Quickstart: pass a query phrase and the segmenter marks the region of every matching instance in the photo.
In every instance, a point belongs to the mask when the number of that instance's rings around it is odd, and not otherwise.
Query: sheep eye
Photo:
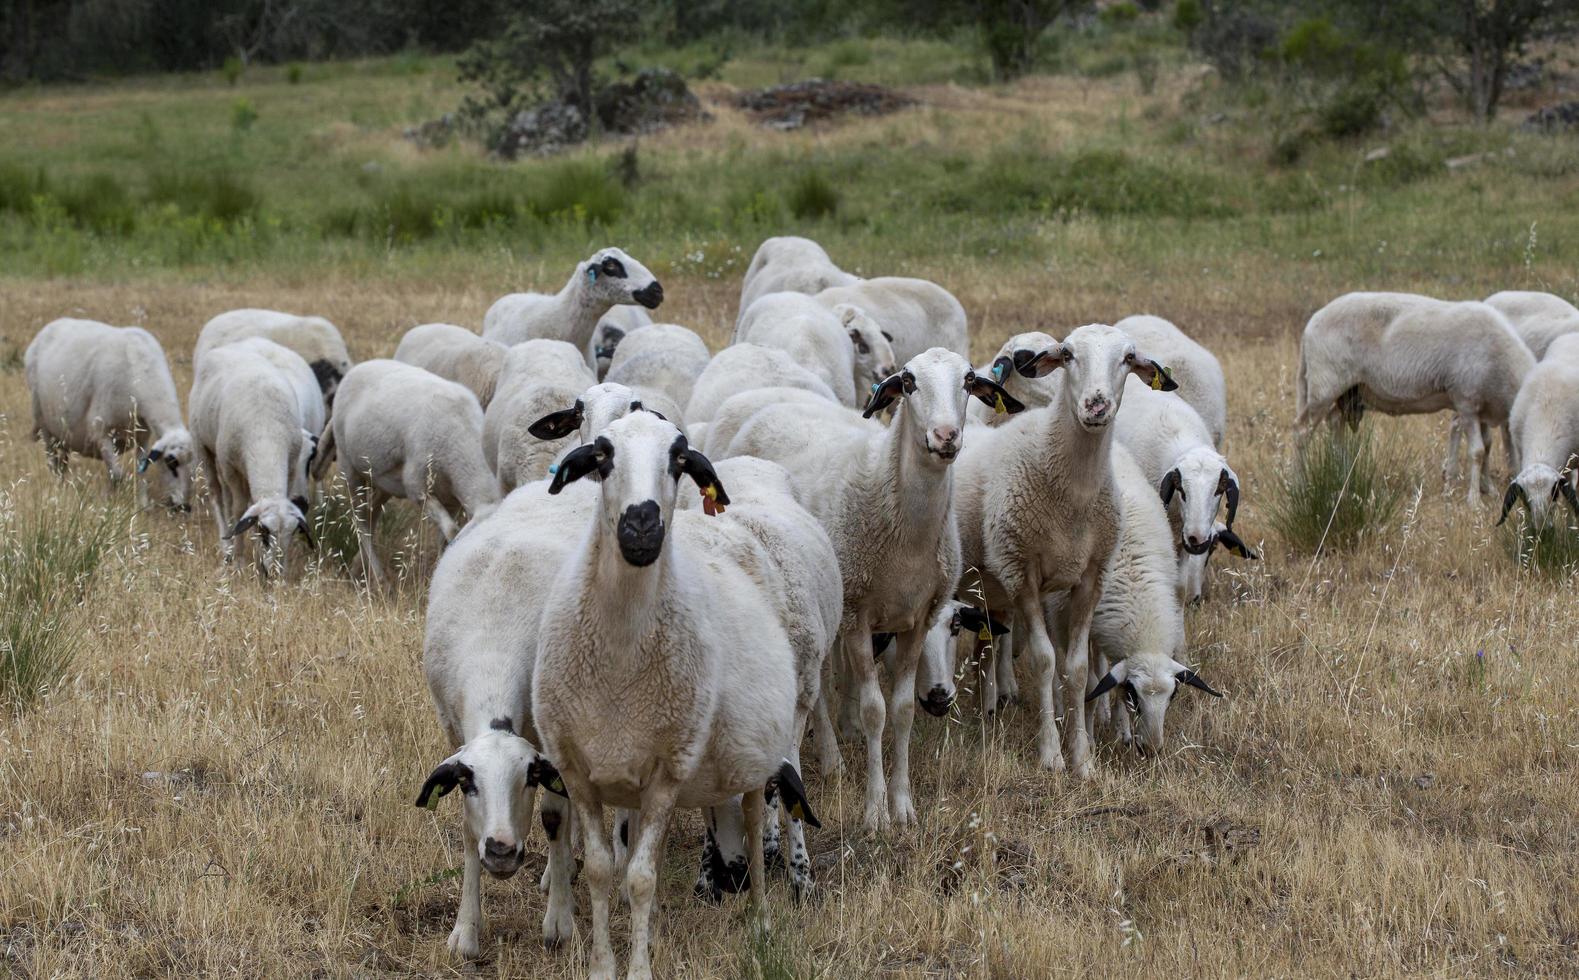
[[[1134,352],[1127,352],[1124,359],[1126,364],[1132,364],[1136,361],[1136,356]]]
[[[962,624],[958,612],[951,617],[950,626],[950,632],[952,636],[958,636],[962,627]]]
[[[870,348],[864,341],[858,340],[857,343],[857,348],[860,353],[865,354],[870,353]]]
[[[916,384],[914,375],[907,371],[902,374],[902,383],[903,389],[906,394],[914,393],[916,389]]]

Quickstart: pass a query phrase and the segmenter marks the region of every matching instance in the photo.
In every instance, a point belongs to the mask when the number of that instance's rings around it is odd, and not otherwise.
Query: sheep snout
[[[503,841],[489,835],[483,843],[480,858],[484,869],[493,877],[499,879],[508,879],[518,871],[524,862],[524,844],[520,842]]]
[[[663,302],[664,294],[661,284],[655,280],[646,286],[632,293],[633,298],[643,306],[649,309],[655,309]]]
[[[618,523],[617,536],[621,552],[626,561],[637,567],[645,567],[657,560],[662,548],[665,531],[659,505],[654,501],[649,500],[627,507]]]

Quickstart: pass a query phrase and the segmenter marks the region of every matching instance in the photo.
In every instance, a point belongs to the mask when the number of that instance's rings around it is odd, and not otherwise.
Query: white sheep
[[[315,316],[302,316],[272,310],[245,308],[219,314],[207,322],[200,332],[193,354],[194,370],[206,353],[218,347],[251,337],[266,338],[297,353],[306,361],[313,373],[327,410],[332,404],[336,386],[353,364],[345,343],[338,329],[329,320]]]
[[[592,917],[591,976],[613,977],[608,913],[614,861],[602,829],[604,805],[641,809],[625,880],[631,908],[629,977],[650,978],[651,917],[665,836],[675,807],[713,806],[743,793],[754,904],[763,892],[762,834],[767,780],[778,775],[785,790],[799,797],[799,777],[785,759],[797,740],[798,664],[766,581],[774,563],[740,525],[675,507],[677,478],[688,475],[708,497],[708,512],[727,505],[729,498],[707,458],[689,448],[678,428],[648,412],[632,412],[560,460],[549,493],[592,473],[599,479],[597,508],[546,597],[539,633],[533,684],[533,715],[545,752],[555,762],[582,826]],[[736,559],[744,550],[753,556],[749,568]]]
[[[523,293],[508,294],[495,302],[484,316],[482,336],[510,347],[532,339],[548,339],[568,342],[583,354],[589,369],[595,369],[597,358],[593,345],[594,334],[601,319],[615,306],[637,304],[655,310],[663,300],[663,290],[654,274],[619,248],[608,247],[598,251],[577,266],[566,284],[557,294]]]
[[[464,385],[473,393],[482,408],[486,409],[493,397],[507,351],[505,346],[482,337],[463,327],[442,323],[431,323],[414,327],[403,336],[393,356],[394,360],[417,366],[445,379]]]
[[[190,400],[190,418],[195,450],[209,481],[210,498],[226,563],[233,560],[235,539],[255,528],[260,542],[259,569],[266,576],[287,570],[291,543],[298,534],[313,546],[305,518],[307,473],[313,439],[304,426],[300,393],[303,376],[313,378],[311,368],[296,354],[266,339],[256,337],[210,349],[198,365]]]
[[[693,427],[700,423],[710,423],[718,409],[732,396],[751,389],[774,387],[800,388],[825,398],[831,404],[838,404],[834,393],[826,383],[784,351],[749,343],[739,343],[725,348],[712,358],[696,382],[684,413],[689,425]]]
[[[1038,353],[1055,346],[1059,341],[1047,334],[1037,330],[1012,336],[1003,344],[987,370],[995,381],[1028,409],[1039,408],[1052,403],[1056,387],[1022,375],[1014,369],[1017,363],[1026,363]],[[970,423],[994,426],[1007,421],[1014,416],[996,412],[995,407],[972,401],[967,410]]]
[[[1395,415],[1454,410],[1455,418],[1443,467],[1446,480],[1455,480],[1458,469],[1458,438],[1467,438],[1470,474],[1468,498],[1472,506],[1490,486],[1484,470],[1488,427],[1507,425],[1513,399],[1536,359],[1501,313],[1480,302],[1446,302],[1408,293],[1349,293],[1314,313],[1303,332],[1296,383],[1296,425],[1307,434],[1323,418],[1335,424],[1340,418],[1355,428],[1365,407]]]
[[[1130,335],[1140,349],[1168,367],[1169,373],[1179,386],[1176,396],[1190,405],[1207,425],[1214,446],[1220,449],[1224,441],[1227,419],[1226,383],[1220,363],[1210,350],[1188,336],[1170,321],[1151,315],[1132,315],[1117,322],[1114,326]]]
[[[1562,498],[1579,517],[1579,501],[1574,488],[1575,457],[1579,450],[1579,333],[1558,338],[1546,351],[1546,356],[1531,370],[1515,398],[1510,417],[1510,427],[1519,467],[1504,496],[1499,525],[1505,521],[1515,501],[1523,500],[1530,513],[1531,522],[1539,528],[1555,522],[1554,504]]]
[[[1564,299],[1547,292],[1525,291],[1501,291],[1487,298],[1484,302],[1504,314],[1538,361],[1545,357],[1552,342],[1562,336],[1579,332],[1579,309]]]
[[[1122,517],[1118,539],[1105,570],[1102,593],[1092,617],[1091,641],[1100,680],[1084,699],[1089,702],[1114,689],[1121,691],[1124,708],[1114,720],[1120,740],[1152,755],[1162,751],[1166,710],[1182,685],[1189,685],[1216,697],[1221,696],[1183,662],[1187,649],[1183,610],[1179,597],[1171,527],[1148,474],[1123,446],[1114,446],[1111,457],[1113,482]],[[1061,628],[1067,604],[1060,598],[1046,602],[1047,617]]]
[[[944,288],[927,280],[898,277],[881,277],[827,289],[817,294],[817,299],[831,309],[842,304],[854,305],[874,320],[890,339],[896,362],[904,363],[930,347],[942,347],[970,359],[966,314],[960,302]]]
[[[590,352],[596,374],[600,381],[605,378],[615,352],[625,336],[635,330],[654,322],[644,306],[619,305],[613,307],[599,319],[590,342]]]
[[[768,403],[746,423],[729,445],[728,455],[751,455],[778,461],[792,474],[800,500],[819,518],[835,545],[844,582],[844,611],[840,630],[841,668],[860,686],[860,718],[867,749],[865,825],[872,829],[916,822],[908,768],[909,734],[913,720],[915,676],[923,642],[940,608],[953,594],[961,570],[959,544],[953,516],[954,480],[952,463],[961,450],[967,398],[973,396],[995,404],[1001,397],[1010,412],[1021,408],[987,377],[977,375],[963,357],[939,347],[916,356],[876,388],[862,418],[838,404]],[[872,653],[872,633],[898,633],[897,667],[887,712],[892,713],[894,753],[893,782],[886,781],[883,763],[883,735],[887,714]],[[884,426],[869,417],[898,402],[900,406],[893,424]]]
[[[844,303],[830,309],[811,297],[790,291],[764,294],[741,314],[734,336],[734,343],[747,342],[783,350],[827,384],[841,403],[854,408],[864,404],[871,387],[896,371],[893,348],[875,321],[857,307]]]
[[[614,354],[605,380],[631,388],[647,409],[659,413],[681,428],[685,428],[684,410],[689,402],[697,380],[708,365],[711,355],[702,339],[690,329],[673,324],[656,324],[631,331]]]
[[[1241,493],[1240,480],[1224,455],[1217,449],[1210,428],[1193,407],[1178,396],[1184,391],[1182,384],[1177,392],[1155,391],[1133,376],[1126,384],[1124,407],[1116,422],[1116,437],[1133,456],[1166,508],[1173,531],[1171,536],[1177,555],[1179,588],[1185,602],[1205,598],[1207,557],[1215,543],[1217,516],[1226,507],[1225,526],[1232,531]],[[1166,365],[1171,376],[1172,363]]]
[[[174,508],[188,509],[194,463],[192,438],[182,419],[181,407],[162,346],[150,332],[136,327],[115,327],[94,321],[61,318],[44,326],[24,353],[24,371],[30,393],[33,421],[32,437],[42,442],[52,469],[63,476],[72,453],[95,456],[104,461],[112,488],[125,478],[119,456],[128,449],[136,448],[139,506],[147,506],[151,483],[158,499]]]
[[[741,314],[760,297],[775,292],[792,292],[814,295],[830,287],[850,285],[861,280],[838,268],[820,245],[810,239],[793,236],[781,236],[765,239],[754,254],[743,279],[739,307]]]
[[[492,509],[500,499],[498,482],[482,454],[483,413],[470,389],[407,363],[380,359],[358,363],[341,382],[331,423],[319,456],[329,458],[336,450],[353,504],[363,566],[371,584],[382,584],[385,576],[374,545],[375,526],[388,498],[397,497],[418,502],[448,543],[455,538],[461,521]]]
[[[565,436],[546,442],[529,435],[528,428],[547,414],[573,404],[586,389],[597,383],[579,350],[564,341],[536,339],[517,344],[508,351],[495,392],[484,416],[482,445],[484,457],[498,478],[504,494],[523,484],[544,478],[549,465],[565,446]]]
[[[1064,341],[1015,366],[1022,375],[1040,378],[1062,367],[1057,398],[1050,406],[1027,413],[997,428],[971,426],[960,461],[955,505],[966,573],[960,584],[960,598],[979,602],[1001,620],[1014,613],[1014,647],[1028,646],[1037,669],[1040,698],[1039,760],[1044,769],[1063,770],[1067,761],[1059,748],[1054,648],[1045,620],[1043,598],[1060,593],[1069,593],[1069,617],[1061,638],[1068,768],[1080,779],[1091,776],[1090,744],[1083,705],[1088,682],[1090,625],[1101,592],[1106,562],[1117,539],[1119,519],[1109,464],[1114,418],[1119,415],[1126,379],[1132,374],[1170,390],[1173,386],[1162,366],[1138,349],[1128,335],[1108,325],[1092,324],[1075,329]]]
[[[741,428],[766,404],[789,403],[815,405],[828,405],[831,399],[822,394],[801,388],[786,387],[751,388],[729,397],[718,409],[710,423],[692,424],[689,429],[696,434],[691,438],[704,453],[722,457]]]

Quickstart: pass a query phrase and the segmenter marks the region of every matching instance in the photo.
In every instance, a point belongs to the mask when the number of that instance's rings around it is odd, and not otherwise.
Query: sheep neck
[[[875,477],[882,493],[893,501],[893,512],[897,518],[896,530],[905,538],[907,530],[922,540],[933,540],[940,534],[949,516],[952,497],[952,465],[943,465],[929,457],[913,414],[904,406],[886,430],[880,443]]]
[[[590,342],[598,322],[615,304],[590,295],[586,287],[585,265],[578,265],[569,280],[556,296],[559,314],[555,319],[564,326],[560,327],[561,338],[581,349],[585,349]]]
[[[596,623],[600,640],[608,645],[607,653],[616,659],[639,656],[643,638],[653,630],[661,608],[661,598],[669,581],[677,550],[671,513],[663,546],[656,561],[647,567],[635,567],[625,559],[619,547],[614,526],[603,520],[600,513],[593,520],[583,551],[582,581],[578,590],[584,623]]]
[[[245,448],[243,458],[248,487],[252,502],[273,498],[283,498],[288,496],[291,470],[291,453],[287,445],[268,439],[257,439]]]
[[[1041,428],[1042,451],[1031,454],[1031,464],[1040,477],[1064,485],[1070,492],[1064,499],[1090,499],[1110,480],[1111,464],[1111,447],[1114,430],[1113,423],[1095,431],[1089,431],[1077,421],[1074,409],[1067,405],[1055,405],[1046,409]]]

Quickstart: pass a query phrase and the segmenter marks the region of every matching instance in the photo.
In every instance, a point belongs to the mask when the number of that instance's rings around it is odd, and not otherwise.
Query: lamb
[[[784,351],[749,343],[739,343],[727,347],[714,356],[697,380],[684,414],[690,426],[711,422],[716,412],[727,399],[743,391],[766,387],[788,387],[806,390],[837,404],[836,397],[828,385]]]
[[[676,511],[676,481],[688,475],[709,499],[705,511],[716,512],[730,501],[710,462],[670,423],[648,412],[632,412],[562,459],[549,488],[551,494],[592,473],[599,479],[595,514],[546,595],[532,681],[533,716],[547,756],[554,759],[582,827],[593,927],[590,974],[600,979],[614,976],[608,913],[613,864],[601,817],[603,805],[641,809],[626,876],[631,912],[630,977],[650,978],[651,918],[664,839],[674,807],[713,806],[743,793],[754,904],[761,900],[765,782],[776,775],[787,796],[806,812],[798,775],[785,759],[797,741],[798,692],[803,688],[793,647],[776,613],[771,559],[741,526],[692,511]]]
[[[565,341],[537,339],[518,344],[508,351],[494,396],[485,412],[482,439],[484,457],[496,475],[503,493],[546,476],[547,468],[565,444],[569,431],[547,444],[529,436],[527,429],[542,416],[575,402],[583,392],[597,382],[579,350]]]
[[[735,342],[750,342],[785,351],[829,386],[841,404],[853,407],[863,404],[871,386],[895,373],[894,353],[888,339],[873,320],[855,306],[842,303],[831,310],[813,298],[793,291],[764,294],[742,313],[734,335]]]
[[[603,248],[577,265],[568,282],[557,294],[521,293],[508,294],[495,302],[484,317],[482,336],[510,347],[532,339],[551,339],[570,343],[585,356],[589,370],[595,370],[597,357],[592,345],[594,333],[601,319],[615,306],[637,303],[648,309],[656,309],[663,300],[663,288],[651,272],[619,248]]]
[[[206,353],[220,346],[251,337],[264,337],[297,353],[307,362],[313,373],[325,404],[325,416],[332,406],[334,395],[339,382],[350,369],[352,361],[340,332],[330,321],[318,316],[301,316],[272,310],[245,308],[219,314],[207,322],[200,332],[193,354],[194,368],[201,363]]]
[[[121,454],[134,446],[138,453],[138,505],[147,507],[152,483],[157,498],[174,509],[188,510],[194,461],[192,437],[183,421],[180,404],[162,346],[150,332],[136,327],[115,327],[94,321],[62,318],[45,325],[24,353],[24,371],[30,393],[33,421],[32,438],[42,442],[52,469],[63,477],[71,454],[96,455],[104,462],[112,488],[126,478],[120,462]]]
[[[614,355],[605,380],[631,388],[646,408],[657,412],[683,429],[685,425],[684,409],[691,397],[696,382],[710,361],[711,355],[701,338],[687,328],[671,324],[658,324],[636,329],[629,334]]]
[[[843,303],[858,307],[874,320],[890,338],[896,362],[903,363],[935,345],[950,350],[968,359],[970,355],[965,311],[957,299],[941,286],[926,280],[896,277],[880,277],[824,290],[815,297],[831,309]]]
[[[1170,537],[1177,552],[1178,582],[1183,600],[1191,602],[1205,598],[1207,557],[1215,541],[1218,512],[1226,504],[1225,527],[1232,532],[1241,493],[1239,477],[1216,447],[1208,425],[1193,407],[1175,393],[1153,391],[1134,376],[1126,382],[1125,407],[1116,422],[1115,438],[1132,454],[1163,503],[1173,530]]]
[[[1545,358],[1531,370],[1515,398],[1510,417],[1510,427],[1520,468],[1506,490],[1498,524],[1505,522],[1515,502],[1522,500],[1530,514],[1531,523],[1538,528],[1557,522],[1560,515],[1553,506],[1561,497],[1579,517],[1579,501],[1573,485],[1575,456],[1579,451],[1579,334],[1561,337],[1547,349]]]
[[[860,717],[867,748],[865,825],[871,829],[916,822],[908,769],[908,738],[914,715],[914,678],[924,639],[943,604],[952,596],[962,567],[954,517],[953,462],[962,449],[966,397],[973,396],[1017,412],[1022,407],[987,377],[977,375],[963,356],[937,347],[915,357],[877,386],[861,418],[838,404],[766,404],[731,441],[727,455],[752,455],[780,462],[794,478],[798,496],[819,519],[835,545],[844,582],[844,608],[840,630],[841,668],[859,683]],[[885,781],[883,755],[885,708],[872,653],[872,633],[898,633],[897,667],[888,709],[894,720],[894,768],[892,785]],[[895,422],[885,427],[869,418],[898,402]]]
[[[313,443],[305,428],[299,392],[303,376],[313,378],[311,368],[297,355],[270,340],[256,337],[208,350],[199,364],[190,398],[191,428],[196,454],[210,480],[210,497],[226,564],[233,560],[235,539],[255,528],[260,542],[259,569],[264,578],[287,570],[291,543],[298,534],[314,547],[305,517],[307,468]]]
[[[1422,296],[1394,293],[1349,293],[1329,304],[1312,316],[1303,333],[1296,384],[1296,426],[1306,434],[1323,418],[1357,427],[1364,405],[1389,414],[1429,413],[1451,408],[1456,414],[1443,474],[1449,481],[1457,477],[1459,436],[1468,439],[1470,475],[1468,499],[1472,507],[1489,487],[1485,474],[1486,431],[1492,425],[1506,426],[1515,395],[1536,359],[1501,313],[1482,302],[1444,302]]]
[[[332,422],[320,455],[326,459],[338,448],[341,469],[351,495],[363,566],[370,584],[381,585],[386,578],[377,556],[373,537],[381,510],[391,496],[417,501],[448,543],[455,538],[463,512],[474,519],[499,504],[498,482],[482,455],[483,413],[473,393],[463,385],[445,380],[421,368],[393,360],[372,360],[356,365],[341,382]]]
[[[462,384],[472,392],[483,409],[487,408],[494,395],[507,350],[505,346],[482,337],[463,327],[441,323],[431,323],[414,327],[403,336],[394,354],[394,360],[423,368],[443,379]]]
[[[590,342],[590,351],[597,377],[601,380],[605,378],[615,352],[625,336],[635,330],[654,322],[651,317],[642,306],[620,305],[613,307],[599,319]]]
[[[759,298],[772,292],[792,292],[814,295],[830,287],[852,285],[860,279],[838,268],[820,245],[809,239],[793,236],[769,237],[757,248],[743,280],[739,308],[741,314]]]
[[[1038,352],[1014,368],[1025,377],[1043,377],[1062,367],[1065,373],[1053,404],[995,428],[971,427],[961,456],[956,509],[966,574],[960,584],[960,598],[978,600],[998,618],[1015,617],[1015,646],[1027,643],[1039,672],[1040,713],[1039,760],[1044,768],[1062,771],[1067,763],[1060,750],[1054,686],[1055,656],[1045,619],[1043,598],[1068,592],[1069,614],[1061,637],[1068,767],[1080,779],[1093,772],[1083,702],[1087,690],[1090,626],[1120,522],[1109,463],[1113,429],[1131,373],[1168,391],[1175,388],[1164,367],[1139,350],[1126,334],[1109,325],[1093,324],[1077,328],[1059,345]]]
[[[989,368],[992,378],[1029,409],[1042,407],[1051,403],[1056,387],[1025,378],[1015,369],[1016,363],[1026,363],[1039,352],[1056,346],[1058,341],[1046,333],[1034,331],[1014,335],[1004,342]],[[1006,413],[997,413],[994,407],[972,401],[967,410],[969,423],[996,426],[1013,417]]]
[[[1552,342],[1562,336],[1579,332],[1579,308],[1552,293],[1528,291],[1501,291],[1487,298],[1484,303],[1503,313],[1538,361],[1544,359]]]
[[[1092,618],[1091,641],[1101,679],[1084,698],[1088,703],[1115,689],[1121,690],[1125,709],[1114,718],[1120,741],[1152,755],[1162,750],[1166,710],[1182,684],[1192,686],[1215,697],[1222,697],[1184,663],[1186,638],[1169,523],[1150,477],[1123,445],[1112,447],[1111,464],[1113,483],[1122,517],[1117,543],[1106,564],[1103,589]],[[1061,630],[1067,603],[1057,599],[1045,602],[1047,617]]]
[[[1220,363],[1209,350],[1188,336],[1172,323],[1160,317],[1149,315],[1133,315],[1120,320],[1115,326],[1129,335],[1139,347],[1168,366],[1170,374],[1180,386],[1176,396],[1190,405],[1207,425],[1214,447],[1221,449],[1225,438],[1227,418],[1226,384]]]

